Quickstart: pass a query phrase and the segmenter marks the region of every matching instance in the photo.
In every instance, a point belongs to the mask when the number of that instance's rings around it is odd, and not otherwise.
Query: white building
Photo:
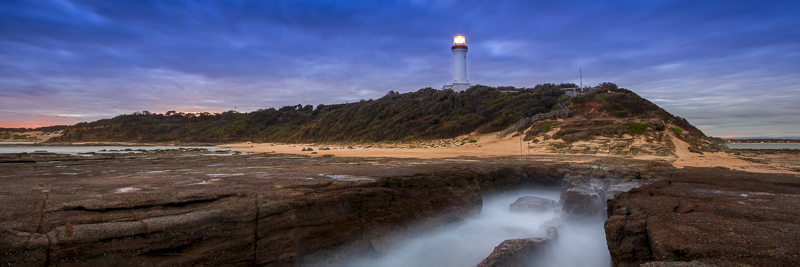
[[[454,42],[451,50],[453,54],[453,82],[445,85],[442,89],[451,89],[455,91],[462,91],[467,89],[471,86],[467,78],[466,55],[468,49],[463,35],[459,34],[459,35],[454,37]]]

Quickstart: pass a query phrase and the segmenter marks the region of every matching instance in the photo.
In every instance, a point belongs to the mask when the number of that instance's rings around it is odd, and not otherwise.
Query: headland
[[[74,126],[51,138],[50,145],[145,144],[182,144],[209,140],[188,138],[183,130],[205,125],[199,136],[223,136],[233,151],[183,148],[70,154],[40,153],[0,154],[0,201],[6,204],[0,214],[0,245],[2,262],[18,266],[63,265],[121,265],[184,266],[207,265],[259,266],[347,266],[360,257],[379,257],[416,234],[432,233],[480,215],[484,197],[523,188],[540,188],[557,192],[558,199],[533,201],[530,207],[560,218],[542,225],[538,233],[504,241],[493,251],[486,251],[480,266],[525,266],[542,258],[570,235],[570,225],[589,222],[604,226],[608,256],[614,266],[792,266],[800,264],[800,213],[799,153],[794,150],[729,150],[679,117],[674,116],[629,91],[605,85],[565,102],[556,86],[507,96],[482,87],[455,95],[428,91],[407,95],[386,95],[402,104],[416,99],[431,109],[442,108],[448,112],[428,114],[407,112],[392,118],[393,110],[370,101],[333,108],[273,110],[240,116],[246,126],[253,115],[280,114],[270,125],[237,129],[238,122],[200,116],[138,114]],[[514,96],[526,97],[544,92],[552,92],[554,102],[539,97],[545,108],[521,115],[499,109],[486,113],[463,111],[455,101],[478,99],[514,103]],[[394,121],[417,130],[389,133],[387,124]],[[567,108],[569,116],[523,120]],[[153,129],[164,134],[162,142],[154,142]],[[139,119],[152,119],[146,128],[123,126],[141,125]],[[352,112],[363,109],[390,111],[356,114]],[[388,115],[377,121],[363,118],[382,114]],[[362,126],[356,134],[347,130],[358,125]],[[229,123],[215,128],[207,125]]]

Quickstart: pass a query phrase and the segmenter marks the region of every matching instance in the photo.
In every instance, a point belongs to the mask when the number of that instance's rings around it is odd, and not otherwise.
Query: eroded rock
[[[557,206],[558,202],[553,200],[532,196],[525,196],[517,199],[514,203],[510,204],[510,210],[514,212],[541,212],[550,211]]]
[[[553,226],[547,229],[547,237],[541,238],[510,239],[504,241],[494,249],[494,251],[485,259],[476,267],[520,267],[529,266],[530,262],[535,260],[539,256],[546,252],[548,248],[557,238],[557,231]]]
[[[747,265],[754,266],[800,266],[800,179],[795,175],[765,174],[741,172],[720,168],[697,168],[687,167],[675,172],[672,178],[621,193],[610,202],[608,210],[609,217],[605,224],[606,236],[613,263],[619,267],[634,266],[653,261],[664,262],[689,262],[725,266]]]
[[[579,220],[596,219],[604,217],[606,194],[606,182],[597,178],[586,178],[578,176],[568,176],[564,181],[561,194],[562,210],[561,216],[566,220]]]
[[[101,164],[83,157],[65,156],[60,158],[75,160],[67,167],[64,162],[50,160],[52,155],[36,155],[29,159],[41,163],[1,165],[0,202],[4,203],[0,219],[0,261],[15,266],[77,265],[90,266],[137,265],[195,266],[202,265],[324,265],[339,264],[366,250],[381,250],[398,238],[397,233],[412,233],[466,218],[479,212],[481,206],[480,171],[439,166],[416,165],[411,169],[404,163],[375,167],[371,161],[369,168],[341,163],[348,160],[333,158],[319,159],[261,154],[224,156],[208,155],[204,152],[182,153],[165,152],[131,155],[118,159],[106,158]],[[320,169],[333,173],[320,174]],[[381,164],[391,164],[386,159]]]

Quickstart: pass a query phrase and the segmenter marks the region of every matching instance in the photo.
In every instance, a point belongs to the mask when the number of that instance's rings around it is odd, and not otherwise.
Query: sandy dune
[[[526,142],[522,142],[519,137],[508,137],[498,140],[495,134],[489,134],[481,135],[473,134],[468,136],[461,136],[453,139],[428,141],[423,143],[407,144],[364,143],[359,145],[327,144],[286,144],[264,143],[238,143],[224,145],[234,147],[236,151],[262,153],[294,154],[320,157],[327,154],[331,154],[340,157],[381,157],[429,159],[433,158],[482,157],[541,155],[554,154],[540,148],[528,148]],[[645,160],[666,160],[672,163],[676,168],[683,168],[687,166],[700,167],[721,167],[752,172],[773,173],[797,173],[790,169],[772,164],[755,163],[743,160],[731,154],[723,152],[698,154],[689,152],[687,143],[680,140],[671,133],[676,146],[675,156],[664,157],[654,156],[640,156],[635,158]],[[597,156],[622,157],[617,155],[597,154]],[[468,140],[478,140],[474,143],[462,142]],[[301,151],[305,148],[312,148],[314,151]],[[326,146],[332,150],[318,150]],[[448,142],[456,145],[441,145]]]

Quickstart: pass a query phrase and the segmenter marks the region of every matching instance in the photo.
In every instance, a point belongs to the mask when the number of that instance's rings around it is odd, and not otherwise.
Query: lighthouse
[[[462,91],[467,89],[471,86],[467,78],[466,58],[466,54],[468,49],[463,35],[460,34],[456,36],[455,35],[453,44],[451,51],[453,54],[453,82],[450,84],[446,84],[442,89],[451,89],[455,91]]]

